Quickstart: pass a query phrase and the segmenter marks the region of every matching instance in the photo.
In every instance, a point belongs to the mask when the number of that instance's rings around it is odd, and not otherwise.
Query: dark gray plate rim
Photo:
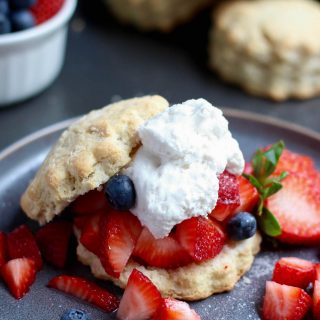
[[[286,121],[282,120],[269,116],[262,115],[257,113],[244,111],[228,108],[222,108],[223,112],[226,117],[230,117],[252,121],[258,123],[265,124],[285,129],[289,131],[301,134],[305,136],[316,140],[320,143],[320,133],[302,126]],[[63,129],[68,127],[76,120],[81,117],[74,117],[51,125],[37,131],[24,137],[6,148],[0,152],[0,161],[2,160],[20,148],[32,142],[52,133]]]

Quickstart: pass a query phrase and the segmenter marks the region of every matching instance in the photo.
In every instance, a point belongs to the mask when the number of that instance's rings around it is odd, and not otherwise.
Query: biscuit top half
[[[320,55],[320,44],[319,40],[320,28],[320,4],[312,0],[259,0],[255,1],[249,0],[240,0],[223,4],[214,14],[214,18],[217,29],[224,32],[226,39],[233,45],[235,50],[239,49],[242,53],[245,52],[249,56],[257,58],[258,57],[262,60],[265,58],[269,60],[271,55],[275,59],[292,60],[316,55]]]
[[[32,219],[37,220],[42,224],[50,221],[79,196],[102,185],[113,175],[130,162],[133,151],[139,144],[139,140],[137,132],[138,127],[150,118],[165,110],[170,105],[165,99],[159,96],[146,96],[141,98],[137,98],[121,101],[91,112],[80,119],[63,132],[59,139],[46,158],[43,164],[21,198],[21,206],[25,213]]]

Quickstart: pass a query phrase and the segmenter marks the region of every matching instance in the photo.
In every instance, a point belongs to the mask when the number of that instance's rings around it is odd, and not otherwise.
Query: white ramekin
[[[24,100],[33,96],[39,93],[51,84],[58,75],[61,70],[64,61],[67,33],[67,25],[76,7],[76,0],[65,0],[64,5],[56,15],[47,21],[40,25],[25,31],[3,35],[0,35],[0,107]]]

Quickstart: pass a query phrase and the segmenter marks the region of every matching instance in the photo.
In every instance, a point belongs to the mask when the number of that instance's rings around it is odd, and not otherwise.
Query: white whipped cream
[[[189,218],[196,216],[207,216],[215,206],[218,198],[219,182],[217,176],[226,169],[231,173],[238,175],[242,173],[244,166],[244,159],[237,141],[233,139],[228,127],[228,122],[224,117],[221,110],[213,106],[203,98],[196,100],[189,100],[181,104],[175,105],[151,119],[141,126],[138,131],[142,144],[133,160],[125,172],[133,181],[137,196],[136,205],[131,211],[136,215],[142,224],[147,227],[156,238],[161,238],[167,236],[175,225]]]

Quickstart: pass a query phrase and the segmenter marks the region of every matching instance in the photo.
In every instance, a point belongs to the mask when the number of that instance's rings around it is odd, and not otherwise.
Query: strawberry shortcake
[[[137,269],[151,280],[164,296],[188,300],[203,299],[215,293],[231,290],[242,275],[251,267],[255,254],[259,251],[261,238],[257,231],[257,223],[255,217],[249,213],[256,205],[259,198],[258,192],[242,175],[244,168],[244,159],[238,144],[228,129],[228,123],[221,111],[203,99],[191,100],[169,107],[169,103],[160,96],[148,96],[119,102],[88,114],[72,125],[63,133],[21,199],[21,206],[28,216],[45,224],[64,211],[72,216],[75,231],[78,241],[77,255],[79,260],[90,267],[95,277],[112,281],[124,289],[133,270]]]

